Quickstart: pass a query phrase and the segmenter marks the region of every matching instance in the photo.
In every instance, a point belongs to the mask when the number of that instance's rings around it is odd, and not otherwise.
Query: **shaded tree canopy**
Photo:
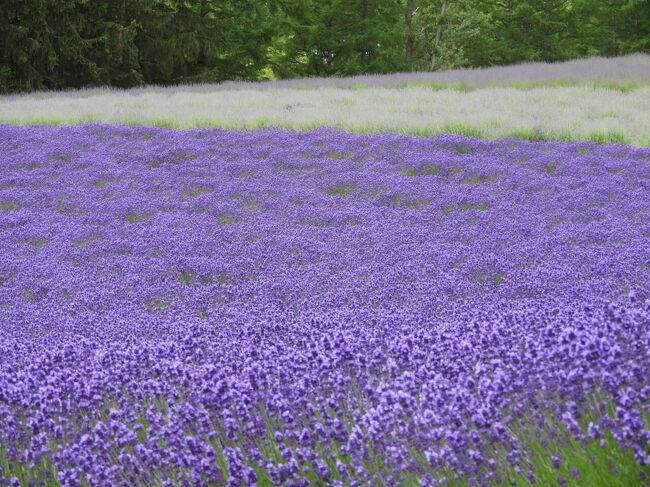
[[[164,85],[191,82],[217,82],[227,80],[254,80],[318,76],[341,76],[358,74],[489,66],[527,61],[556,61],[594,55],[615,55],[650,51],[650,0],[497,0],[489,2],[478,0],[4,0],[0,15],[0,93],[99,86],[129,87],[150,84]]]

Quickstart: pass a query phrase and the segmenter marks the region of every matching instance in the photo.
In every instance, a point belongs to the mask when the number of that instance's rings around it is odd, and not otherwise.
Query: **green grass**
[[[188,271],[183,271],[178,275],[176,279],[179,284],[183,285],[188,286],[191,284],[192,280],[192,276],[190,272]]]
[[[544,130],[532,128],[519,128],[510,132],[507,136],[507,138],[514,138],[526,140],[533,142],[541,141],[552,140],[552,135],[550,138]]]
[[[425,176],[432,175],[436,175],[440,173],[440,167],[435,165],[426,165],[416,168],[406,167],[400,169],[400,172],[403,176],[408,177]]]
[[[631,143],[629,138],[619,131],[613,130],[603,132],[592,132],[588,135],[588,139],[595,142],[599,144],[611,144],[616,143],[625,144],[629,145]]]
[[[556,439],[546,437],[544,443],[530,425],[518,420],[510,426],[510,430],[524,446],[524,459],[532,465],[538,485],[558,485],[557,478],[559,476],[566,480],[567,487],[599,487],[632,486],[641,485],[638,476],[640,471],[650,477],[650,467],[642,467],[635,461],[633,452],[622,448],[615,440],[610,431],[604,431],[602,447],[598,439],[588,439],[586,443],[573,439],[570,433],[559,420],[549,417],[544,433],[553,427],[556,431]],[[506,462],[502,462],[503,477],[511,485],[526,487],[532,485],[524,475],[519,474]],[[590,421],[597,422],[597,417],[586,408],[579,422],[584,433]],[[558,452],[562,462],[558,468],[554,467],[551,457]],[[613,407],[611,403],[607,407],[609,416],[614,416]],[[571,474],[572,469],[578,469],[578,477]],[[646,413],[646,429],[650,424],[650,419]]]
[[[141,222],[149,218],[151,216],[147,214],[130,214],[126,216],[126,221],[131,224],[133,224]]]
[[[482,211],[488,211],[490,207],[488,204],[475,204],[463,203],[457,207],[463,211],[475,210]]]
[[[496,125],[501,130],[495,131],[495,126],[485,122],[482,127],[468,122],[450,121],[438,126],[398,125],[371,123],[354,123],[339,121],[332,119],[288,122],[262,117],[245,123],[229,123],[222,121],[212,121],[200,124],[194,123],[188,125],[181,122],[157,119],[146,121],[114,121],[129,126],[149,126],[176,129],[187,129],[205,127],[250,131],[273,127],[289,130],[309,131],[325,126],[336,128],[349,132],[370,135],[391,131],[402,134],[429,137],[444,134],[450,134],[489,140],[507,138],[516,138],[531,141],[550,141],[573,142],[589,140],[602,145],[616,143],[646,147],[650,146],[650,136],[638,135],[631,137],[617,130],[582,132],[574,133],[567,129],[555,130],[550,128],[528,127],[515,128],[509,131],[502,131],[504,121]],[[348,158],[348,155],[332,153],[326,156],[336,160]],[[458,147],[458,152],[464,155],[466,148]],[[47,123],[55,127],[61,123]],[[39,168],[35,166],[27,168],[30,170]],[[21,124],[29,126],[29,121]],[[157,164],[149,166],[156,168]]]
[[[472,175],[468,177],[461,180],[461,184],[476,185],[488,183],[496,181],[499,177],[496,175],[486,176]]]
[[[228,214],[225,214],[217,216],[217,221],[220,225],[224,225],[225,226],[234,224],[239,222],[240,221],[238,217],[234,215]]]
[[[202,187],[196,187],[183,193],[182,197],[184,200],[188,200],[208,193],[212,191],[211,189]]]
[[[633,453],[622,449],[609,432],[606,436],[606,445],[602,449],[595,440],[585,447],[574,440],[569,440],[563,443],[555,443],[555,452],[552,446],[546,448],[537,441],[531,444],[525,452],[534,468],[535,477],[539,485],[558,485],[558,475],[566,480],[567,487],[605,487],[641,485],[638,476],[639,472],[644,470],[635,461]],[[524,475],[516,473],[513,469],[504,469],[503,477],[508,479],[511,485],[526,487],[532,485]],[[560,468],[556,469],[551,462],[551,456],[557,452],[562,460]]]
[[[101,179],[103,180],[99,180],[95,181],[94,186],[99,189],[101,189],[107,186],[111,181],[107,179]]]
[[[642,467],[637,464],[631,451],[623,449],[608,431],[604,431],[603,447],[597,439],[589,439],[583,442],[576,441],[552,412],[544,416],[544,426],[536,431],[532,418],[514,419],[505,425],[508,431],[521,447],[519,471],[506,460],[508,451],[503,444],[492,445],[484,438],[486,446],[482,453],[486,459],[495,459],[498,479],[488,483],[495,487],[503,485],[526,487],[533,485],[525,475],[531,468],[538,486],[558,486],[557,476],[561,476],[566,482],[566,487],[628,487],[640,485],[639,472],[650,475],[650,467]],[[218,419],[214,419],[213,426],[217,437],[209,442],[215,451],[215,461],[226,480],[230,477],[223,451],[224,447],[239,447],[246,454],[245,444],[254,443],[264,459],[277,465],[285,462],[280,455],[281,445],[287,446],[293,450],[298,446],[296,440],[283,439],[275,441],[274,432],[283,432],[285,428],[281,420],[268,414],[261,403],[258,410],[264,423],[264,433],[248,438],[241,435],[233,440],[226,435],[224,427]],[[16,476],[22,486],[27,486],[29,477],[37,476],[48,486],[59,486],[50,453],[46,453],[32,470],[27,464],[9,461],[6,448],[0,447],[0,463],[6,475]],[[389,484],[385,479],[394,472],[381,460],[382,452],[370,441],[368,445],[369,456],[364,463],[365,469],[374,475],[378,486],[416,487],[420,485],[420,473]],[[466,478],[454,479],[452,470],[435,468],[429,465],[423,452],[409,446],[408,451],[421,472],[426,473],[450,487],[469,487],[473,484]],[[331,481],[342,480],[335,467],[337,459],[349,467],[352,461],[350,456],[341,454],[340,443],[331,439],[325,444],[317,443],[314,449],[318,458],[330,467]],[[267,469],[245,458],[245,463],[256,470],[259,486],[274,486]],[[300,475],[314,486],[326,486],[326,482],[321,480],[310,464],[301,465]],[[164,418],[169,418],[170,411],[166,399],[143,404],[142,411],[153,405]],[[149,421],[142,415],[135,419],[142,427],[136,434],[140,444],[148,439]],[[586,405],[579,425],[585,430],[588,422],[597,420]],[[149,311],[163,310],[171,306],[165,301],[155,301],[149,304]],[[98,419],[105,421],[109,409],[116,406],[114,401],[107,401],[104,411],[99,414]],[[557,469],[553,464],[552,457],[558,453],[561,461]],[[324,424],[323,413],[317,410],[314,418]],[[350,431],[355,424],[348,417],[344,426]],[[179,472],[164,471],[174,482]],[[479,468],[484,474],[488,472],[487,464],[482,463]],[[57,445],[54,441],[49,444],[50,452],[55,452]],[[614,408],[610,403],[606,410],[612,416]],[[556,433],[551,438],[548,434],[552,427]],[[50,476],[45,476],[45,469],[51,470]],[[191,369],[194,364],[188,363],[184,366]],[[646,422],[650,427],[650,421],[646,414]],[[431,447],[442,446],[432,442]]]
[[[245,203],[242,207],[243,210],[248,211],[258,212],[262,212],[265,210],[264,206],[258,203],[254,202]]]
[[[515,81],[508,83],[492,84],[486,86],[491,88],[506,87],[524,90],[530,90],[538,88],[552,88],[571,87],[578,86],[588,88],[595,90],[601,89],[617,91],[624,93],[628,93],[648,85],[649,83],[617,81],[582,81],[553,80],[541,82],[527,82]]]
[[[413,210],[418,210],[428,206],[429,202],[428,200],[424,199],[419,199],[415,200],[409,201],[404,204],[405,208]]]
[[[25,166],[25,169],[28,171],[32,171],[41,168],[45,167],[45,166],[36,162],[30,162],[29,164]]]
[[[37,298],[36,297],[32,292],[28,290],[24,290],[22,294],[25,299],[31,302],[35,302]]]
[[[86,240],[75,240],[73,243],[73,248],[77,249],[82,248],[90,244],[92,240],[93,239],[88,239]]]
[[[172,129],[181,128],[178,122],[168,119],[160,118],[158,119],[154,119],[150,121],[147,125],[158,128],[167,128]],[[133,125],[140,125],[137,122]]]
[[[123,94],[106,93],[108,99],[94,100],[100,93],[84,96],[84,92],[74,93],[74,99],[80,104],[74,111],[61,104],[55,116],[51,101],[60,102],[55,95],[45,100],[31,94],[18,102],[8,100],[3,122],[15,124],[77,125],[92,121],[130,125],[176,128],[216,127],[237,130],[254,130],[270,126],[293,130],[308,130],[327,126],[364,134],[374,134],[388,131],[416,135],[454,134],[487,139],[499,139],[510,136],[531,140],[557,140],[566,141],[593,140],[599,143],[631,143],[637,146],[649,146],[650,142],[643,105],[634,101],[645,99],[650,83],[621,81],[577,82],[554,80],[543,82],[510,82],[506,80],[495,86],[472,87],[463,83],[407,82],[401,87],[360,87],[316,89],[305,85],[306,93],[300,93],[298,87],[280,88],[263,92],[249,92],[244,96],[241,91],[217,90],[209,100],[196,98],[198,105],[195,110],[170,106],[152,115],[148,105],[158,107],[167,95],[157,94],[160,99],[141,99],[116,113],[112,108],[116,102],[121,103]],[[290,112],[281,108],[295,103],[311,105],[302,117],[287,116]],[[530,118],[521,118],[519,108],[523,99],[530,99]],[[309,94],[317,91],[318,99],[308,103]],[[435,93],[413,88],[422,86],[434,89]],[[188,90],[187,97],[200,96]],[[217,119],[213,114],[224,108]],[[578,110],[566,112],[568,106]],[[144,134],[143,141],[151,135]]]
[[[426,207],[429,203],[429,201],[425,199],[410,199],[403,195],[399,195],[391,198],[390,204],[392,208],[402,208],[412,210],[418,210]]]
[[[412,168],[402,168],[401,170],[400,168],[400,172],[403,176],[410,177],[414,177],[418,175],[418,174],[416,170]]]
[[[42,239],[38,239],[36,240],[30,241],[29,243],[32,247],[39,248],[43,248],[47,244],[47,240]]]
[[[171,308],[171,304],[164,300],[158,300],[152,302],[147,305],[147,308],[149,312],[163,311],[168,309]]]
[[[333,188],[327,189],[325,192],[329,195],[333,195],[344,196],[352,193],[355,189],[355,187],[351,185],[345,184],[344,185],[340,185]]]
[[[27,125],[41,125],[60,126],[64,124],[64,120],[60,118],[52,117],[31,117],[24,123]]]
[[[328,154],[326,155],[330,158],[335,160],[348,159],[352,156],[349,154],[344,154],[340,152],[335,151]]]
[[[550,80],[548,81],[517,81],[493,83],[476,86],[472,86],[466,83],[459,82],[437,83],[433,83],[425,81],[405,83],[398,88],[424,88],[436,91],[448,90],[466,93],[483,89],[506,88],[513,88],[519,90],[532,90],[540,88],[545,88],[582,87],[589,88],[594,90],[601,89],[617,91],[623,93],[628,93],[649,85],[650,83],[618,81],[614,80],[610,81],[580,81],[558,80]],[[366,85],[367,89],[371,87]]]
[[[11,200],[0,203],[0,210],[4,213],[6,213],[13,210],[19,209],[21,206],[17,203],[14,201]]]
[[[472,125],[468,123],[454,122],[445,122],[442,126],[438,133],[442,133],[458,135],[468,137],[485,138],[485,132],[480,128]],[[460,153],[466,153],[465,151]]]
[[[68,155],[64,156],[60,154],[56,154],[52,156],[51,155],[50,160],[55,161],[71,162],[72,158],[72,156]]]

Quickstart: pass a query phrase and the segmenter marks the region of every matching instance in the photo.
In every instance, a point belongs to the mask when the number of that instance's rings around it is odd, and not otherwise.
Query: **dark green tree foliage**
[[[609,56],[642,51],[650,52],[650,0],[574,0],[569,9],[572,21],[569,25],[573,49],[579,56],[597,55],[604,55]]]
[[[561,60],[566,58],[569,52],[565,37],[567,18],[566,0],[526,0],[522,1],[502,0],[489,3],[489,13],[492,20],[491,27],[491,37],[495,40],[498,47],[494,61],[497,64],[506,64],[528,60],[533,61]]]
[[[153,14],[142,27],[136,42],[140,48],[140,63],[147,83],[166,84],[170,82],[197,81],[222,81],[228,79],[256,79],[261,71],[267,64],[266,53],[272,38],[278,29],[277,12],[270,6],[271,2],[252,0],[239,0],[225,1],[202,0],[198,1],[165,2],[154,9]]]
[[[255,79],[267,63],[266,52],[279,24],[271,1],[246,0],[3,0],[0,16],[0,90],[4,92],[106,85],[126,87],[148,84],[171,84],[186,81],[220,81],[228,79]]]
[[[141,85],[320,76],[335,76],[415,70],[436,70],[467,66],[478,67],[526,61],[554,61],[593,55],[618,55],[641,51],[650,53],[650,0],[214,0],[0,0],[0,93],[106,85],[128,87]]]
[[[58,61],[55,49],[50,40],[50,31],[47,27],[47,11],[43,2],[16,0],[7,0],[0,10],[0,89],[7,91],[29,90],[41,87],[46,73],[54,68]]]
[[[278,77],[350,75],[360,73],[383,73],[406,69],[407,65],[404,49],[405,34],[402,13],[399,4],[392,0],[291,0],[285,3],[284,10],[286,17],[286,33],[276,39],[272,48],[272,66]]]
[[[422,2],[415,11],[414,22],[420,35],[416,39],[416,52],[417,56],[414,67],[420,70],[437,70],[478,65],[484,60],[493,56],[497,47],[497,39],[485,35],[490,31],[492,20],[489,15],[479,9],[475,0],[433,0]]]

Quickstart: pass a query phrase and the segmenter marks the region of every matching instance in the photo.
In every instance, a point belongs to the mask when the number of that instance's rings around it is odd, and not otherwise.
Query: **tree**
[[[0,91],[11,91],[32,90],[42,88],[46,85],[48,71],[52,70],[57,61],[56,51],[50,40],[50,32],[48,28],[48,15],[46,2],[42,0],[7,0],[0,11]]]
[[[407,65],[403,52],[404,30],[400,8],[394,0],[295,0],[284,3],[288,34],[279,37],[274,44],[273,68],[278,77],[351,75],[361,73],[381,73],[404,69]]]
[[[475,8],[471,0],[425,0],[418,5],[414,20],[417,30],[418,36],[416,40],[419,62],[416,66],[420,69],[437,70],[462,67],[470,65],[471,52],[478,43],[478,39],[485,43],[485,33],[489,30],[490,16]]]
[[[279,25],[277,18],[279,11],[270,0],[8,0],[0,12],[0,90],[5,92],[107,85],[126,87],[152,83],[167,84],[189,81],[220,81],[228,79],[254,79],[267,64],[266,51]]]
[[[537,60],[552,61],[591,55],[615,55],[650,50],[650,0],[404,0],[4,0],[0,14],[0,93],[107,85],[125,87],[141,85],[316,76],[335,76],[415,70],[437,70],[469,66],[476,67]]]
[[[575,53],[580,56],[599,55],[610,56],[642,51],[650,52],[650,2],[646,0],[573,0],[569,9],[570,21],[569,25]]]

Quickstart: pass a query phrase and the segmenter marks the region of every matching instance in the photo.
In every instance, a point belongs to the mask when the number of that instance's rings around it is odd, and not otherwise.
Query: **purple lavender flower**
[[[648,148],[508,140],[488,142],[455,136],[427,138],[391,134],[355,135],[325,128],[310,132],[197,130],[189,132],[90,124],[82,127],[0,127],[0,455],[4,486],[22,482],[22,467],[33,465],[50,483],[107,485],[247,485],[264,481],[279,485],[303,485],[315,477],[328,484],[394,485],[415,479],[424,485],[499,482],[504,459],[534,482],[527,449],[532,435],[544,445],[563,443],[569,434],[585,444],[611,437],[643,466],[650,463],[641,409],[650,395],[650,317]],[[560,451],[550,456],[554,468],[562,468]],[[591,418],[585,435],[580,425]]]

